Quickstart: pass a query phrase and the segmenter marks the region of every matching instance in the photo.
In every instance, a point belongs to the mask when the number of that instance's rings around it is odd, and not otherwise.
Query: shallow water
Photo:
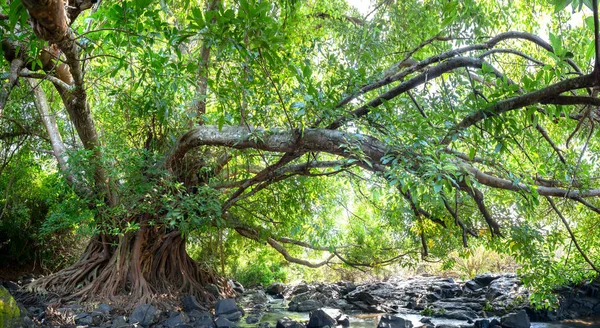
[[[533,322],[531,325],[532,328],[600,328],[600,318],[586,318],[575,320],[567,320],[560,322]],[[288,317],[292,320],[300,322],[305,322],[309,320],[309,313],[294,312],[288,311],[282,307],[272,307],[270,312],[266,312],[259,323],[268,322],[275,327],[277,320],[284,317]],[[380,317],[380,315],[375,314],[345,313],[349,316],[351,328],[376,328]],[[435,325],[445,324],[449,324],[458,326],[462,324],[468,324],[465,321],[441,318],[430,318]],[[398,314],[402,317],[411,321],[414,327],[418,327],[423,324],[419,321],[423,316],[416,314]],[[340,310],[331,308],[324,308],[323,310],[333,317],[336,317]],[[239,327],[256,328],[257,324],[246,324],[243,317],[238,324]]]

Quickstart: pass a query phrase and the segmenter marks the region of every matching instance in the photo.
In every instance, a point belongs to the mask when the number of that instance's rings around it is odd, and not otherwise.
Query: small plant
[[[486,301],[482,309],[482,310],[486,312],[490,312],[493,311],[493,307],[491,303],[488,301]]]
[[[424,308],[421,312],[421,315],[426,316],[431,316],[435,314],[435,312],[432,307],[428,307]]]

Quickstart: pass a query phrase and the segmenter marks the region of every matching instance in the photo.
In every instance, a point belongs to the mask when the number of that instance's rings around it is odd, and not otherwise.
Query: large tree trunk
[[[223,296],[231,295],[231,290],[226,281],[213,270],[200,265],[186,254],[185,239],[179,230],[168,231],[164,228],[148,225],[149,220],[153,218],[149,213],[138,217],[141,227],[135,232],[125,234],[115,239],[107,254],[99,237],[93,238],[79,261],[73,265],[54,274],[40,279],[30,286],[37,290],[43,290],[57,294],[64,300],[91,301],[105,301],[109,299],[121,307],[128,308],[137,304],[156,303],[172,305],[180,295],[193,295],[203,302],[211,302],[215,300],[215,296],[205,291],[204,286],[208,284],[215,284],[221,287]]]

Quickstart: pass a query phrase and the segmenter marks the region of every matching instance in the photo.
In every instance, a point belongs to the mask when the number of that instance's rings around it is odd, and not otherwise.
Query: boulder
[[[10,293],[2,286],[0,286],[0,327],[5,327],[9,328],[16,327],[20,327],[21,323],[21,312],[16,302]]]
[[[207,309],[198,302],[195,296],[187,295],[182,297],[181,301],[182,303],[182,307],[183,311],[188,312],[190,312],[194,310],[203,311],[207,311]]]
[[[474,324],[474,328],[490,328],[490,321],[487,319],[483,319],[481,320],[476,320]]]
[[[259,323],[262,318],[262,316],[265,314],[261,312],[257,312],[259,313],[255,313],[248,315],[245,319],[246,323],[249,324],[255,324]]]
[[[306,327],[302,324],[285,317],[278,320],[275,328],[304,328]]]
[[[239,295],[243,294],[245,291],[245,290],[242,284],[237,281],[233,280],[229,280],[228,282],[231,288]]]
[[[306,327],[311,328],[334,327],[336,324],[336,320],[335,320],[325,312],[323,310],[319,309],[310,313],[310,318],[308,323]]]
[[[110,314],[113,309],[109,304],[103,303],[99,305],[98,306],[94,311],[99,312],[105,315],[106,316],[110,315]]]
[[[214,307],[216,316],[219,316],[223,314],[228,314],[236,312],[240,312],[239,311],[236,301],[232,298],[226,298],[228,299],[223,299],[218,301],[215,305]]]
[[[323,305],[320,301],[316,300],[309,300],[311,299],[304,301],[300,302],[296,302],[294,301],[290,302],[288,307],[289,311],[302,312],[307,312],[316,310],[322,307],[323,307]]]
[[[127,317],[123,316],[117,316],[112,319],[112,323],[111,328],[121,328],[130,327],[130,326],[127,322]]]
[[[161,322],[161,325],[165,328],[180,327],[185,324],[187,324],[190,322],[190,318],[184,313],[186,312],[181,312],[179,313],[175,313],[175,315]]]
[[[501,323],[502,327],[509,328],[528,328],[531,326],[529,318],[527,314],[523,309],[519,312],[506,315],[501,318]]]
[[[226,328],[235,327],[235,324],[227,319],[222,317],[218,317],[215,321],[215,324],[217,328]]]
[[[213,284],[208,284],[204,286],[205,290],[210,293],[217,298],[219,298],[221,297],[221,293],[220,289],[217,285]]]
[[[160,312],[153,306],[149,304],[143,304],[135,307],[129,318],[129,323],[134,324],[136,323],[142,326],[146,327],[157,322],[160,315]]]
[[[282,283],[278,282],[274,282],[276,283],[273,283],[267,287],[266,292],[267,294],[272,295],[282,294],[285,288],[285,287]]]
[[[224,314],[221,314],[217,317],[220,318],[224,318],[230,321],[238,321],[243,315],[244,314],[240,311],[236,311],[236,312]]]
[[[260,290],[258,290],[256,291],[250,295],[250,301],[254,304],[263,304],[268,302],[268,298],[264,291]]]
[[[491,282],[501,277],[501,275],[496,275],[489,273],[485,273],[487,274],[482,274],[478,275],[473,278],[474,281],[483,287],[484,287],[488,286]]]
[[[75,316],[74,321],[76,325],[91,326],[95,324],[93,318],[91,314],[89,313],[83,312],[85,313],[79,313],[79,314]]]
[[[413,327],[412,322],[403,318],[393,315],[388,315],[390,314],[382,316],[378,324],[377,328],[411,328]]]
[[[202,312],[197,310],[193,310],[187,314],[192,322],[193,322],[195,327],[198,327],[211,328],[215,326],[215,323],[213,321],[212,314],[208,312]]]

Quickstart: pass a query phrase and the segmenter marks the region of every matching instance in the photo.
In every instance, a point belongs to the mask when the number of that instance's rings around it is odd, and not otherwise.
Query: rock
[[[209,310],[207,309],[201,305],[200,305],[195,296],[189,295],[187,295],[182,297],[181,301],[182,303],[182,307],[183,311],[188,312],[195,310],[201,311],[205,311]]]
[[[340,315],[337,319],[336,317],[337,324],[340,325],[345,328],[350,326],[350,321],[348,316],[346,315]]]
[[[129,318],[129,323],[133,324],[137,323],[142,326],[146,327],[157,322],[160,315],[159,311],[153,306],[149,304],[143,304],[135,307]]]
[[[9,328],[16,327],[20,327],[21,323],[21,312],[15,300],[5,287],[0,286],[0,327],[5,327]]]
[[[432,319],[429,317],[424,317],[420,319],[419,322],[428,324],[432,324]]]
[[[285,317],[278,320],[275,328],[304,328],[306,327],[302,324]]]
[[[382,316],[378,324],[377,328],[411,328],[413,327],[412,322],[403,318],[397,316],[391,315],[386,315]]]
[[[223,299],[217,302],[214,307],[215,311],[215,315],[218,316],[224,314],[228,314],[236,312],[239,312],[237,304],[234,298],[227,298],[227,299]]]
[[[259,326],[257,327],[262,328],[268,328],[270,327],[270,323],[268,322],[263,322],[257,325]]]
[[[285,288],[283,284],[279,282],[275,282],[277,283],[273,283],[267,287],[266,292],[267,294],[272,295],[282,294]]]
[[[465,287],[473,291],[476,291],[481,289],[485,286],[480,285],[480,284],[473,280],[470,280],[465,283]]]
[[[289,311],[302,312],[307,312],[316,310],[322,307],[323,307],[323,305],[320,301],[314,300],[308,300],[301,302],[297,302],[293,301],[289,303],[289,308],[288,306]]]
[[[310,318],[308,323],[306,327],[309,328],[334,327],[336,324],[336,320],[335,320],[325,312],[323,310],[319,309],[310,313]]]
[[[245,290],[242,284],[237,281],[233,280],[229,280],[228,282],[231,288],[239,295],[243,294],[245,291]]]
[[[121,328],[128,327],[127,318],[128,317],[122,316],[117,316],[112,319],[112,323],[111,327],[114,328]]]
[[[79,325],[90,326],[94,324],[94,321],[92,315],[89,313],[84,313],[81,313],[75,316],[74,320],[75,324]]]
[[[341,281],[339,282],[337,282],[337,286],[341,287],[340,288],[340,293],[343,295],[345,295],[353,291],[357,288],[355,284],[351,282]]]
[[[227,319],[222,317],[218,317],[215,321],[215,324],[217,328],[224,328],[235,327],[235,324]]]
[[[204,286],[205,290],[210,293],[217,298],[221,298],[220,297],[221,292],[220,289],[217,285],[213,284],[206,284],[208,285]]]
[[[16,291],[20,288],[19,285],[14,282],[10,281],[2,281],[2,282],[0,285],[4,286],[8,291],[12,291],[12,292]]]
[[[490,326],[490,321],[486,319],[481,319],[483,320],[479,320],[475,321],[474,326],[474,328],[489,328]]]
[[[259,323],[262,318],[263,315],[265,315],[261,312],[253,314],[247,316],[245,320],[247,324],[254,324]]]
[[[224,318],[230,321],[237,321],[243,316],[242,312],[238,311],[236,311],[236,312],[224,314],[219,315],[218,318]]]
[[[192,320],[193,322],[195,327],[203,327],[205,328],[209,327],[211,328],[215,326],[214,322],[213,321],[212,314],[208,312],[201,312],[197,310],[194,310],[186,314],[190,317],[191,322]]]
[[[501,323],[502,327],[509,328],[529,328],[531,325],[527,313],[523,310],[519,311],[521,312],[509,314],[501,318]]]
[[[99,305],[98,306],[94,311],[102,313],[105,315],[109,315],[112,310],[113,310],[111,306],[109,304],[103,303]]]
[[[446,311],[439,314],[440,317],[442,317],[450,319],[462,320],[466,321],[471,320],[477,318],[477,314],[475,312],[468,310],[449,310],[451,311]]]
[[[161,324],[164,328],[181,327],[179,326],[186,324],[190,322],[190,318],[184,313],[186,312],[179,312],[181,313],[177,313],[173,316],[168,319],[164,320]]]
[[[473,279],[475,282],[483,287],[484,287],[488,286],[491,282],[501,277],[500,275],[495,275],[488,273],[484,274],[482,274],[478,275]]]
[[[253,304],[263,304],[268,302],[268,298],[264,291],[260,290],[257,290],[257,291],[251,294],[250,299]]]

